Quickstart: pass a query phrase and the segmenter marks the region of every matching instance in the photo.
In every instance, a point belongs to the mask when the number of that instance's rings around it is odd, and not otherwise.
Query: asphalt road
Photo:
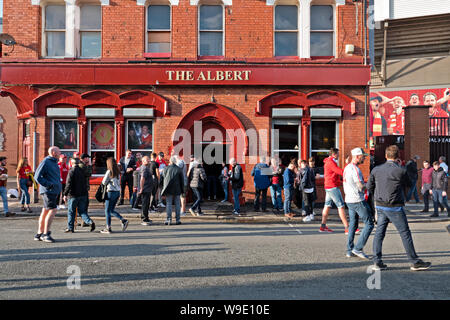
[[[33,241],[37,225],[37,217],[0,218],[0,299],[191,299],[195,300],[234,299],[242,300],[355,299],[450,299],[450,235],[445,228],[448,222],[421,223],[410,223],[417,252],[420,257],[433,263],[431,270],[418,272],[410,271],[400,238],[393,226],[389,227],[384,244],[384,262],[390,267],[376,278],[374,273],[367,273],[367,267],[373,263],[356,258],[345,258],[345,237],[342,225],[336,223],[328,225],[337,231],[332,234],[318,233],[318,223],[308,225],[295,222],[287,222],[264,224],[241,224],[211,221],[187,221],[179,226],[164,226],[160,220],[150,227],[140,226],[137,220],[131,221],[126,233],[119,232],[119,220],[113,220],[113,234],[90,233],[87,228],[81,228],[74,234],[65,234],[61,231],[66,227],[66,218],[59,217],[54,221],[52,234],[57,241],[53,244]],[[365,250],[368,254],[372,253],[372,235]],[[101,218],[96,219],[99,229],[104,222]],[[380,288],[369,289],[367,285],[368,279],[371,284]],[[79,270],[80,274],[79,283],[73,277]],[[69,289],[67,280],[71,286],[79,285],[79,289]]]

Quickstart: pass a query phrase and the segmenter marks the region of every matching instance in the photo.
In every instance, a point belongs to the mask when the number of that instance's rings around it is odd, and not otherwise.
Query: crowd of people
[[[443,156],[431,164],[428,160],[423,161],[423,169],[418,171],[417,162],[421,157],[415,156],[402,166],[397,146],[391,146],[386,149],[386,162],[372,169],[366,184],[360,167],[368,156],[362,148],[354,148],[346,159],[344,170],[338,166],[339,150],[331,147],[328,157],[324,159],[323,176],[315,165],[315,159],[301,160],[293,159],[286,168],[278,159],[261,157],[251,172],[255,189],[254,211],[267,211],[267,194],[270,189],[273,212],[284,214],[287,219],[293,218],[292,201],[300,208],[304,223],[315,220],[314,206],[317,199],[316,178],[324,178],[325,199],[319,232],[330,233],[334,231],[326,226],[330,210],[335,205],[347,236],[346,256],[370,259],[363,250],[375,225],[375,218],[377,225],[373,245],[375,269],[385,269],[386,265],[382,261],[381,249],[387,226],[391,221],[399,232],[413,271],[428,269],[432,263],[420,261],[415,251],[404,208],[405,202],[414,196],[416,203],[420,202],[416,186],[419,173],[423,174],[421,192],[425,203],[422,212],[429,211],[429,196],[433,198],[434,212],[431,217],[439,217],[439,206],[450,218],[450,209],[447,202],[448,167]],[[158,207],[166,207],[165,225],[181,225],[181,217],[186,215],[188,190],[192,191],[192,204],[188,211],[193,216],[203,216],[201,205],[205,188],[210,189],[209,179],[201,160],[191,155],[189,165],[178,155],[171,155],[167,163],[162,152],[148,156],[128,150],[118,162],[112,157],[106,160],[106,170],[101,183],[104,189],[105,227],[99,232],[108,234],[112,232],[111,223],[112,216],[120,220],[123,233],[130,222],[115,211],[116,205],[124,205],[125,193],[127,188],[132,209],[141,211],[141,225],[149,227],[152,223],[148,213],[155,213]],[[89,155],[75,152],[68,163],[66,155],[62,154],[58,147],[49,147],[47,157],[39,164],[34,175],[26,157],[21,159],[17,168],[17,183],[22,211],[31,212],[29,188],[37,183],[43,200],[43,207],[39,220],[38,230],[34,240],[54,243],[51,233],[51,224],[57,210],[67,208],[67,234],[75,231],[76,216],[80,216],[85,227],[90,227],[91,232],[97,228],[88,213],[90,182],[92,168]],[[228,190],[231,186],[233,202],[233,215],[240,215],[240,196],[244,183],[243,169],[233,157],[228,164],[224,163],[218,179],[226,197],[221,202],[228,201]],[[6,216],[15,215],[8,210],[6,191],[7,170],[6,160],[3,156],[0,160],[0,191]],[[359,220],[365,224],[363,230],[358,229]],[[173,206],[175,213],[175,224],[172,218]],[[355,245],[354,241],[356,234],[360,235]],[[344,198],[341,192],[341,186],[344,192]]]

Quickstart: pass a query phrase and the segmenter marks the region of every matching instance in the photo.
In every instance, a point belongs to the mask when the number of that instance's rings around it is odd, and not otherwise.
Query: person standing
[[[308,160],[309,166],[312,170],[314,174],[314,183],[313,200],[312,202],[313,218],[315,214],[314,211],[315,201],[317,200],[317,196],[316,179],[319,178],[323,177],[324,176],[320,174],[320,169],[316,167],[315,166],[315,159],[314,157],[310,157]]]
[[[159,186],[160,177],[159,170],[159,165],[156,161],[157,157],[157,153],[152,153],[151,156],[151,160],[149,166],[150,172],[151,172],[154,183],[154,185],[152,189],[152,194],[150,206],[150,212],[152,213],[156,213],[157,201],[157,194]]]
[[[283,175],[284,195],[285,198],[284,203],[284,215],[289,218],[290,218],[294,217],[294,213],[292,212],[291,203],[293,195],[294,188],[295,172],[295,165],[292,161],[288,166],[288,168],[284,171]]]
[[[282,194],[283,184],[283,169],[279,163],[279,159],[273,158],[271,160],[271,166],[272,174],[270,190],[272,202],[274,213],[278,213],[281,210],[283,210]]]
[[[264,212],[266,211],[267,203],[267,190],[271,183],[271,176],[267,174],[267,169],[270,171],[269,165],[266,162],[266,157],[261,157],[260,163],[256,164],[251,172],[251,176],[254,177],[255,194],[254,207],[254,211],[258,212],[260,209]]]
[[[404,190],[406,186],[410,185],[409,178],[405,169],[401,167],[397,161],[399,158],[399,147],[392,145],[386,148],[385,155],[387,162],[374,168],[370,174],[367,186],[369,193],[374,195],[375,207],[377,211],[377,224],[373,242],[374,262],[373,270],[384,270],[388,267],[382,262],[382,246],[389,223],[392,222],[399,233],[401,237],[403,245],[409,260],[412,265],[411,270],[416,271],[429,269],[432,263],[422,261],[418,256],[415,250],[411,233],[404,208]]]
[[[303,206],[302,206],[305,212],[305,216],[303,219],[304,222],[309,222],[314,220],[313,204],[314,200],[315,178],[313,169],[308,166],[308,162],[305,160],[301,160],[299,169],[300,173],[299,190],[301,190],[301,194]]]
[[[180,196],[183,191],[184,179],[183,175],[182,170],[177,164],[177,159],[174,155],[170,159],[170,165],[165,168],[164,171],[163,186],[161,191],[161,195],[166,197],[166,212],[167,216],[166,218],[165,225],[170,225],[172,221],[172,201],[175,205],[176,225],[181,225],[180,214],[181,205]]]
[[[139,201],[142,201],[142,193],[140,192],[141,188],[140,182],[141,178],[141,170],[143,170],[142,163],[140,166],[136,168],[137,169],[133,171],[133,192],[131,204],[132,208],[132,210],[139,211],[140,209],[139,205]]]
[[[418,176],[417,160],[421,158],[417,155],[411,159],[407,162],[405,167],[408,175],[411,182],[411,185],[406,197],[406,202],[410,201],[410,200],[413,194],[416,202],[416,203],[420,203],[419,197],[416,184],[417,184]]]
[[[21,205],[21,210],[23,213],[26,209],[28,213],[32,213],[30,206],[30,196],[29,191],[30,183],[33,183],[30,176],[32,174],[32,170],[28,162],[27,157],[20,159],[16,172],[17,178],[17,184],[19,192],[19,196]],[[24,208],[26,204],[27,208]]]
[[[430,191],[432,188],[432,180],[433,168],[430,164],[428,160],[424,160],[423,162],[422,177],[422,183],[421,192],[423,196],[424,202],[424,209],[420,212],[428,212],[429,210],[429,205]]]
[[[68,226],[65,232],[68,233],[73,233],[74,229],[75,215],[77,214],[82,217],[84,223],[91,227],[91,232],[95,230],[95,224],[88,215],[87,210],[88,193],[85,172],[79,165],[80,159],[71,159],[72,168],[69,170],[64,191],[63,192],[64,198],[64,202],[68,204]]]
[[[444,156],[440,156],[438,160],[440,168],[441,167],[442,167],[445,173],[448,174],[448,165],[446,163],[446,157]]]
[[[53,146],[48,149],[48,155],[38,166],[35,173],[35,180],[40,186],[40,193],[42,196],[44,205],[39,220],[38,233],[35,235],[34,240],[52,243],[56,241],[51,236],[51,231],[50,231],[52,222],[57,210],[57,198],[61,191],[62,186],[59,167],[57,163],[61,153],[59,147]]]
[[[149,218],[149,211],[150,205],[152,201],[152,192],[154,187],[156,187],[155,182],[154,184],[153,176],[150,170],[150,159],[147,155],[142,158],[142,164],[139,169],[140,173],[140,178],[138,183],[139,187],[139,193],[138,193],[142,200],[142,211],[141,218],[142,220],[141,225],[147,226],[151,225],[151,221]]]
[[[62,195],[64,191],[69,170],[72,166],[71,165],[69,169],[69,165],[67,163],[67,156],[63,154],[61,154],[59,158],[58,165],[58,166],[60,170],[62,189],[61,194],[58,195],[57,202],[58,206],[57,209],[64,209],[66,208],[65,204],[66,204],[64,200]]]
[[[15,214],[16,213],[9,212],[8,202],[7,191],[7,187],[6,189],[8,176],[8,171],[6,167],[7,162],[7,158],[5,157],[0,157],[0,195],[2,198],[4,213],[6,217],[14,216]]]
[[[184,160],[179,156],[177,155],[176,157],[177,161],[177,165],[182,169],[183,179],[184,177],[183,191],[181,195],[180,194],[181,202],[181,211],[180,215],[185,217],[186,213],[186,196],[188,189],[188,184],[187,167]]]
[[[164,208],[165,206],[162,200],[162,192],[161,194],[164,178],[163,180],[165,168],[167,167],[167,163],[165,159],[164,158],[164,154],[163,152],[159,152],[156,162],[158,163],[159,177],[159,183],[157,192],[158,202],[157,206],[159,207],[163,207]]]
[[[105,201],[105,209],[106,227],[100,233],[109,234],[112,232],[111,225],[111,216],[113,215],[121,221],[122,227],[122,231],[124,232],[128,225],[128,220],[124,219],[120,214],[115,211],[115,207],[120,196],[121,186],[119,179],[120,177],[120,171],[115,159],[111,157],[106,160],[107,170],[103,178],[102,183],[106,188],[107,193],[107,197]]]
[[[222,203],[226,202],[228,199],[229,178],[229,173],[228,175],[229,170],[228,169],[228,165],[224,162],[222,165],[221,175],[219,176],[220,182],[224,192],[224,199],[220,202]]]
[[[196,215],[198,216],[202,215],[201,205],[203,192],[203,189],[207,180],[207,176],[205,171],[202,165],[199,161],[194,161],[190,167],[189,174],[190,186],[192,190],[195,197],[195,200],[192,206],[189,210],[190,214],[194,216]]]
[[[346,235],[348,232],[348,223],[345,212],[345,206],[340,189],[338,188],[342,185],[341,178],[343,175],[343,171],[337,164],[339,156],[339,150],[336,148],[331,148],[329,153],[329,157],[324,160],[324,187],[326,196],[325,199],[325,204],[322,213],[322,222],[320,227],[319,232],[333,232],[333,230],[329,229],[326,225],[330,209],[334,202],[337,207],[340,218],[344,225]]]
[[[243,187],[244,181],[242,167],[238,164],[237,163],[235,158],[231,158],[230,161],[231,169],[229,173],[231,182],[233,199],[234,203],[233,214],[235,215],[239,215],[240,213],[240,201],[239,197]]]
[[[122,157],[119,162],[120,163],[121,177],[120,184],[121,188],[120,193],[120,198],[119,205],[123,205],[124,201],[125,189],[127,185],[128,187],[130,201],[131,201],[133,190],[133,171],[136,170],[136,159],[133,155],[131,150],[129,148],[126,152],[126,156]]]
[[[344,168],[343,177],[343,185],[345,196],[345,201],[349,210],[349,216],[350,220],[348,233],[347,248],[347,257],[351,257],[355,255],[363,259],[369,260],[369,257],[364,253],[363,249],[374,227],[374,219],[370,208],[365,199],[365,192],[366,188],[362,172],[359,167],[359,165],[364,163],[365,157],[369,155],[365,153],[362,148],[356,148],[351,151],[352,159],[350,163]],[[359,217],[364,223],[364,227],[355,247],[354,242],[354,238],[358,225]]]
[[[432,194],[434,207],[434,213],[430,217],[439,217],[439,210],[438,212],[439,205],[443,206],[447,211],[448,217],[450,217],[450,209],[448,205],[447,198],[448,179],[447,175],[442,167],[440,166],[438,161],[433,162],[432,182],[431,187],[430,194]]]
[[[90,162],[91,157],[86,153],[84,153],[80,156],[80,160],[78,164],[78,165],[83,171],[85,175],[86,181],[86,187],[87,193],[85,197],[86,197],[86,212],[88,212],[89,206],[89,201],[90,181],[90,177],[92,176],[93,168]],[[91,225],[84,222],[83,221],[82,227],[87,227],[91,226]]]

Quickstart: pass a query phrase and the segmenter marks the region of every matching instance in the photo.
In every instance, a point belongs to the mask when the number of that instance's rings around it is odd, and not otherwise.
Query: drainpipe
[[[363,23],[364,41],[364,65],[367,65],[367,6],[367,1],[365,0],[363,2]]]
[[[369,81],[366,86],[365,89],[364,108],[365,129],[365,149],[369,148],[368,147],[368,107],[367,99],[368,97],[368,93],[370,86],[370,81]]]
[[[37,143],[37,130],[36,132],[37,124],[37,120],[35,116],[33,116],[34,122],[35,122],[33,134],[33,172],[37,171],[36,170],[36,166],[37,148],[36,149]],[[33,191],[33,203],[38,203],[39,199],[38,193],[36,189],[35,190],[33,186],[34,193]]]
[[[386,65],[387,47],[387,33],[388,23],[386,20],[384,23],[384,36],[383,49],[382,68],[382,78],[383,86],[384,86],[386,79]]]

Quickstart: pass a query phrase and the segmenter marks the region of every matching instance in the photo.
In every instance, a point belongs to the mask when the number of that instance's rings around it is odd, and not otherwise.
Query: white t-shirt
[[[345,202],[350,203],[356,203],[361,202],[365,200],[364,196],[364,192],[359,190],[358,183],[360,183],[364,185],[364,181],[363,177],[362,172],[359,167],[352,163],[350,163],[344,168],[343,177],[343,185],[345,196]]]

